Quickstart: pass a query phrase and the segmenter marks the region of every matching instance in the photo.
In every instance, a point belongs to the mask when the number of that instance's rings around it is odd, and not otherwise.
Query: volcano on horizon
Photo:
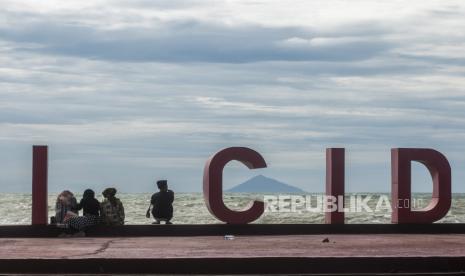
[[[258,175],[238,185],[226,190],[226,192],[237,193],[284,193],[301,194],[306,192],[301,189],[268,177],[262,175]]]

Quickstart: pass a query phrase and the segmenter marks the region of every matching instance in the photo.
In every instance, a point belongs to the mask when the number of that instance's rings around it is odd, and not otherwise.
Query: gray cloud
[[[215,4],[215,1],[209,0],[179,0],[175,1],[169,0],[160,0],[156,1],[148,0],[117,0],[112,3],[121,7],[132,8],[138,8],[145,9],[149,8],[164,9],[189,9],[195,7],[203,7]]]
[[[255,25],[229,26],[192,20],[163,22],[151,28],[127,28],[115,30],[105,30],[83,25],[78,25],[64,21],[50,21],[46,18],[38,18],[32,22],[1,29],[0,38],[13,42],[30,43],[38,46],[24,49],[29,51],[115,61],[157,62],[203,62],[242,63],[264,61],[352,61],[369,59],[393,47],[393,43],[383,40],[381,36],[386,30],[376,24],[345,26],[342,33],[323,33],[299,27],[267,27]]]

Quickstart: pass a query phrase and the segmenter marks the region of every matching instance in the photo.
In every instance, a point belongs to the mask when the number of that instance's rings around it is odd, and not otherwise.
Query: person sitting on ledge
[[[57,198],[55,207],[56,213],[55,217],[51,217],[51,223],[59,225],[64,224],[69,218],[78,214],[77,201],[73,193],[68,190],[65,190],[58,195]]]
[[[157,180],[157,186],[160,191],[152,195],[151,199],[151,203],[147,211],[146,217],[150,219],[150,210],[153,205],[153,207],[151,212],[155,221],[153,224],[160,224],[160,221],[165,221],[165,224],[173,224],[169,221],[173,218],[173,208],[172,204],[174,200],[174,195],[173,191],[169,190],[168,187],[167,180]]]
[[[100,203],[100,210],[101,218],[102,222],[106,225],[123,225],[125,217],[124,208],[122,202],[117,198],[115,196],[118,191],[114,188],[106,188],[101,194],[105,197],[104,201]]]
[[[67,190],[66,190],[58,195],[55,207],[56,211],[56,216],[51,218],[51,222],[60,228],[64,228],[64,232],[59,235],[59,237],[82,237],[86,234],[82,231],[80,226],[83,224],[80,220],[77,201],[73,193]]]
[[[83,194],[83,197],[78,205],[78,210],[84,209],[83,210],[83,215],[86,216],[91,217],[89,216],[99,217],[100,215],[100,205],[99,201],[95,198],[95,193],[94,191],[90,189],[86,189]]]
[[[80,202],[77,206],[78,211],[79,210],[83,209],[83,216],[79,216],[77,215],[72,217],[67,220],[67,223],[71,229],[77,230],[79,232],[74,234],[74,236],[85,236],[85,230],[89,227],[96,225],[100,222],[99,217],[100,204],[95,198],[95,194],[93,190],[89,189],[84,191],[83,197]]]
[[[85,227],[96,225],[100,222],[100,205],[99,201],[95,198],[95,193],[94,191],[90,189],[86,189],[83,194],[83,197],[78,205],[78,210],[84,209],[83,210],[83,217],[85,217],[86,218],[85,223]]]

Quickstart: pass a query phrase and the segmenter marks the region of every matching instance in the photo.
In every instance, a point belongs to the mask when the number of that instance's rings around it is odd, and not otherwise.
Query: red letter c
[[[241,147],[231,147],[222,150],[215,154],[206,162],[204,170],[203,185],[204,198],[208,209],[212,215],[221,221],[232,224],[245,224],[253,221],[259,218],[264,213],[264,203],[261,201],[253,201],[252,205],[249,209],[241,211],[234,211],[225,206],[223,199],[223,184],[222,182],[223,170],[226,164],[233,160],[239,161],[245,165],[250,169],[263,168],[267,166],[265,161],[259,153],[249,148]]]

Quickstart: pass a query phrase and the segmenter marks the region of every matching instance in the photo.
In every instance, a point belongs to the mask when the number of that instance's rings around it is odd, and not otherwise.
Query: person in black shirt
[[[87,217],[90,216],[100,217],[100,205],[99,201],[95,198],[95,193],[92,189],[88,189],[84,191],[83,197],[78,205],[78,210],[84,209],[83,210],[83,215]]]
[[[169,221],[173,218],[173,208],[172,204],[174,200],[174,195],[173,191],[169,190],[168,187],[167,180],[157,180],[157,186],[160,191],[152,195],[151,199],[151,203],[148,209],[146,215],[148,219],[150,216],[150,209],[155,221],[153,224],[160,224],[160,221],[165,221],[165,224],[173,224]]]
[[[89,189],[84,191],[83,197],[80,202],[77,206],[77,210],[83,209],[83,216],[78,216],[77,214],[66,221],[70,228],[80,232],[73,234],[80,236],[85,236],[85,232],[84,232],[87,228],[91,227],[100,223],[100,205],[97,199],[95,199],[95,194],[93,190]]]

